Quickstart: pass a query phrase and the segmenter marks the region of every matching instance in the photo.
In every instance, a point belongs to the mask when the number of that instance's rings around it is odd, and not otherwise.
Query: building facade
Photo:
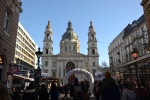
[[[57,77],[62,79],[66,74],[68,72],[73,69],[77,68],[81,68],[85,69],[91,73],[93,75],[95,75],[95,73],[99,68],[99,57],[97,44],[96,33],[92,24],[92,20],[90,23],[88,34],[88,42],[87,40],[88,48],[88,53],[87,55],[80,53],[80,42],[76,33],[73,31],[72,24],[69,20],[68,25],[66,32],[62,35],[62,39],[60,41],[60,50],[59,54],[54,55],[53,52],[53,48],[52,44],[53,44],[52,34],[53,34],[51,26],[49,20],[44,35],[43,46],[42,65],[42,73],[47,73],[48,76],[53,77]],[[80,79],[83,79],[85,76],[81,74],[81,75],[76,76]]]
[[[9,72],[9,69],[11,65],[11,60],[14,60],[15,50],[16,43],[17,31],[19,16],[19,15],[22,11],[21,4],[22,4],[20,0],[1,0],[0,5],[0,82],[2,82],[6,83],[7,79],[7,72]]]
[[[18,29],[16,43],[15,56],[14,60],[15,58],[15,62],[19,57],[20,62],[18,67],[19,71],[23,71],[27,70],[26,71],[28,70],[30,72],[31,76],[33,76],[33,72],[35,68],[37,62],[37,58],[35,54],[36,50],[37,52],[37,48],[38,46],[37,45],[25,29],[21,24],[19,21],[18,25]]]
[[[122,37],[124,32],[124,29],[110,44],[108,48],[109,52],[108,54],[109,56],[110,69],[112,70],[112,73],[116,72],[118,67],[120,67],[122,65],[123,61],[123,53],[124,55],[123,50],[123,41]]]
[[[142,0],[141,4],[143,7],[145,20],[147,29],[148,37],[149,37],[149,41],[146,49],[150,51],[150,0]]]
[[[114,71],[124,74],[124,76],[129,77],[130,77],[131,80],[133,75],[135,78],[137,73],[139,74],[139,77],[143,77],[143,73],[149,73],[149,69],[147,65],[147,69],[146,66],[147,64],[148,66],[150,56],[149,53],[149,51],[145,48],[147,48],[148,38],[147,30],[144,15],[143,15],[138,19],[133,21],[132,24],[128,24],[122,32],[122,38],[121,55],[122,55],[121,60],[121,65],[116,68],[116,66],[111,66],[113,67],[116,69],[118,69]],[[138,58],[135,60],[132,56],[131,54],[133,50],[136,50],[138,53]],[[115,65],[116,62],[111,62],[111,57],[113,57],[113,58],[118,55],[116,54],[118,53],[114,53],[115,55],[110,55],[113,54],[109,51],[110,64]],[[110,44],[109,48],[110,47],[114,47],[114,50],[118,48]],[[120,35],[119,35],[115,38],[119,38]],[[137,67],[135,67],[135,62],[137,65]],[[126,73],[128,75],[125,75]]]

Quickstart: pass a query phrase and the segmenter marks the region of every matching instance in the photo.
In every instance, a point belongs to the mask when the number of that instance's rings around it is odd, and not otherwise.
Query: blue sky
[[[132,23],[132,21],[138,19],[143,13],[143,9],[141,5],[140,4],[142,0],[22,0],[22,5],[23,11],[20,15],[20,19],[19,19],[21,23],[36,43],[40,48],[43,48],[43,42],[45,29],[48,22],[48,20],[50,20],[52,28],[53,34],[53,52],[54,54],[58,54],[60,50],[59,48],[59,44],[62,37],[62,36],[66,30],[69,19],[72,23],[73,28],[77,35],[80,42],[80,52],[84,54],[87,54],[88,29],[90,24],[90,20],[92,20],[94,28],[95,28],[98,42],[97,41],[98,51],[100,56],[99,60],[100,66],[103,61],[104,61],[108,64],[109,64],[108,51],[108,47],[109,45],[116,36],[125,28],[128,23]]]

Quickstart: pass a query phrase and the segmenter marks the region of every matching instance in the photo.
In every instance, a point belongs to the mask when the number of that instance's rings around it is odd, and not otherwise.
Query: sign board
[[[10,68],[10,72],[14,73],[19,71],[19,69],[17,68]]]
[[[14,74],[27,74],[27,71],[16,71],[18,72],[14,72]]]

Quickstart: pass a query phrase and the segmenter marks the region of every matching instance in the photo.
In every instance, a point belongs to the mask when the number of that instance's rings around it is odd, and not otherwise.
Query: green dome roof
[[[63,34],[62,39],[76,39],[77,41],[78,37],[77,34],[73,31],[72,26],[72,24],[69,20],[68,25],[68,27],[66,32]]]

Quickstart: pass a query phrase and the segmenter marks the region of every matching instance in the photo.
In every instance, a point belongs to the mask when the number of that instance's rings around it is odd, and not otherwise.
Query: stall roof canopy
[[[29,78],[21,75],[15,74],[13,74],[14,79],[15,78],[18,78],[23,79],[29,81],[34,81],[34,79],[33,78]]]
[[[142,56],[138,58],[135,60],[129,62],[123,65],[124,67],[130,65],[134,64],[135,63],[139,63],[143,61],[149,60],[150,58],[150,54],[148,54],[143,56]]]

